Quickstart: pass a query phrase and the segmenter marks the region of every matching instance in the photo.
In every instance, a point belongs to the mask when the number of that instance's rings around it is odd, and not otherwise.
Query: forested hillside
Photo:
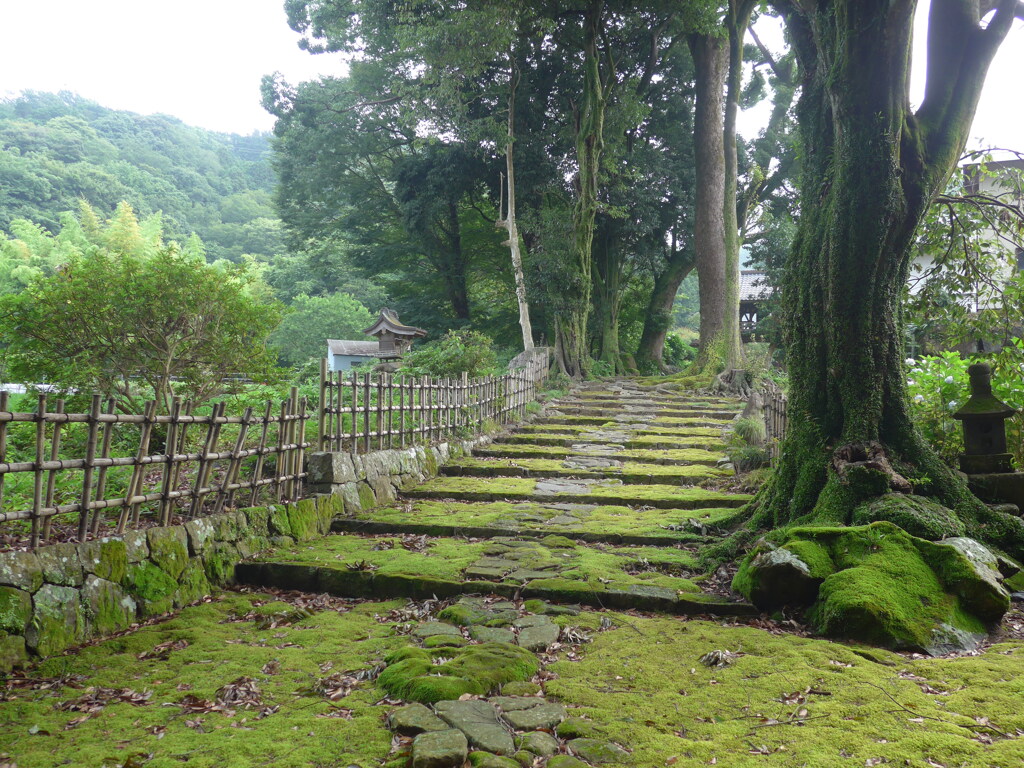
[[[139,114],[114,110],[67,92],[57,94],[29,92],[16,99],[0,102],[0,231],[8,231],[13,219],[25,218],[56,232],[61,212],[77,211],[83,198],[102,215],[110,216],[120,201],[128,202],[142,216],[162,211],[164,230],[170,238],[184,241],[194,232],[202,239],[209,259],[238,260],[243,253],[269,257],[282,252],[278,221],[271,201],[275,177],[270,165],[268,136],[257,134],[246,136],[222,134],[188,126],[172,116]]]

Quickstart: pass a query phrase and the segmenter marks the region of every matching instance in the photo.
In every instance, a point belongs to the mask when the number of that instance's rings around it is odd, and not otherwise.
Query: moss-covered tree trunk
[[[695,66],[696,96],[694,123],[694,136],[696,167],[695,224],[695,249],[699,286],[700,312],[700,345],[702,358],[706,359],[724,332],[726,305],[726,261],[724,207],[725,185],[725,159],[723,141],[723,97],[728,67],[728,47],[721,37],[707,34],[690,36],[689,43]]]
[[[606,106],[614,75],[611,63],[602,77],[599,42],[604,4],[601,0],[595,0],[588,4],[584,17],[583,56],[583,94],[575,116],[575,142],[578,167],[578,196],[573,211],[573,233],[571,246],[569,278],[565,287],[565,308],[556,319],[556,358],[565,373],[575,378],[584,377],[588,371],[587,327],[591,304],[591,287],[592,247],[598,203],[598,180],[604,141],[604,127]]]
[[[666,370],[663,358],[664,346],[668,333],[672,326],[673,306],[680,285],[694,267],[694,257],[691,249],[674,249],[664,269],[656,275],[644,318],[644,324],[636,355],[636,361],[641,370],[652,365],[662,370]]]
[[[755,0],[730,0],[726,20],[729,36],[729,55],[723,137],[724,159],[723,224],[725,277],[721,339],[723,361],[727,370],[741,367],[743,359],[739,320],[740,227],[737,204],[738,166],[736,132],[736,125],[743,74],[743,49],[744,39],[755,3]]]
[[[972,536],[998,542],[1012,552],[1024,553],[1024,527],[1019,519],[992,513],[971,496],[964,485],[924,443],[910,420],[905,391],[900,300],[908,269],[915,230],[929,204],[950,175],[966,141],[988,62],[1009,28],[1016,3],[1002,1],[995,17],[984,30],[979,24],[976,2],[933,0],[930,19],[928,81],[925,99],[917,114],[910,110],[907,91],[914,3],[885,0],[835,0],[831,2],[785,3],[788,29],[797,52],[803,80],[799,119],[802,132],[804,170],[800,225],[782,284],[790,375],[789,428],[774,479],[757,500],[757,524],[777,527],[803,518],[847,523],[854,504],[900,480],[870,471],[858,474],[863,483],[837,471],[841,458],[857,458],[855,447],[876,441],[895,471],[960,514]]]

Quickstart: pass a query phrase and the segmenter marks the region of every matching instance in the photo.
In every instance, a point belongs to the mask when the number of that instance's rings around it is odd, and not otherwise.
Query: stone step
[[[720,400],[716,401],[682,396],[675,396],[660,394],[642,394],[634,396],[602,395],[583,392],[568,396],[565,400],[572,399],[579,402],[602,404],[665,404],[696,409],[712,409],[736,411],[741,411],[745,405],[742,401],[732,400]]]
[[[559,424],[554,420],[546,420],[545,423],[526,424],[515,427],[509,434],[524,435],[538,434],[545,435],[558,434],[575,435],[585,438],[596,431],[608,429],[618,431],[627,431],[636,435],[649,434],[674,435],[689,437],[706,437],[720,440],[723,430],[719,427],[702,427],[665,425],[652,422],[648,423],[627,424],[616,422],[605,422],[599,425]]]
[[[576,455],[562,460],[535,458],[473,458],[463,459],[443,466],[440,473],[445,476],[460,477],[588,478],[595,479],[607,478],[618,480],[625,484],[648,484],[701,485],[720,483],[722,479],[732,475],[733,471],[703,464],[674,465],[628,462],[615,458]]]
[[[735,418],[738,412],[731,411],[690,409],[669,407],[661,407],[653,405],[623,407],[619,408],[607,407],[596,407],[588,405],[553,403],[546,410],[555,410],[563,414],[579,416],[597,416],[612,417],[633,415],[638,416],[665,417],[697,419],[712,421],[728,422]]]
[[[622,446],[607,446],[597,443],[583,445],[579,448],[557,445],[496,443],[474,449],[474,455],[478,457],[511,458],[565,459],[571,456],[602,455],[625,461],[634,461],[650,464],[681,465],[699,464],[707,466],[714,466],[725,457],[724,453],[700,448],[670,449],[629,449]],[[716,441],[713,447],[721,448],[721,441]]]
[[[582,503],[670,509],[730,508],[744,506],[752,497],[748,494],[727,493],[699,488],[656,484],[625,485],[608,481],[601,482],[593,480],[535,480],[527,478],[482,479],[467,477],[438,477],[403,493],[409,499],[451,499],[469,501],[521,500],[525,501]]]
[[[623,435],[620,440],[602,436],[585,434],[576,436],[537,434],[524,435],[512,434],[498,437],[493,441],[493,445],[525,445],[574,447],[578,445],[593,445],[610,444],[626,448],[649,449],[684,449],[688,448],[710,450],[721,448],[723,444],[721,438],[695,436],[691,437],[655,434],[651,435]]]
[[[593,416],[570,414],[564,414],[560,412],[545,415],[533,420],[533,424],[544,424],[551,423],[563,425],[580,425],[599,426],[611,423],[634,423],[638,425],[642,425],[665,418],[672,418],[671,425],[715,428],[724,429],[731,422],[719,420],[688,417],[657,417],[653,419],[646,419],[638,418],[632,422],[616,421],[616,417],[610,415],[600,416]],[[629,414],[617,414],[617,419],[627,419]]]
[[[675,548],[627,547],[591,547],[558,535],[538,538],[501,537],[477,542],[441,537],[416,540],[413,548],[405,548],[402,538],[349,535],[334,535],[287,550],[279,550],[236,566],[236,579],[241,583],[358,598],[441,598],[480,593],[582,605],[649,610],[680,614],[753,615],[753,607],[702,592],[692,577],[698,568],[693,553]]]

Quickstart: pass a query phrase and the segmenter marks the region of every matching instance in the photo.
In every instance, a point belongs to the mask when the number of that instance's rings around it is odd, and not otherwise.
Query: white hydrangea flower
[[[949,384],[954,382],[954,378],[950,375],[951,376],[946,376],[944,380],[945,383]]]
[[[919,403],[923,402],[925,397],[921,394],[917,394],[914,398],[914,402]]]
[[[916,365],[916,361],[913,357],[910,357],[906,358],[905,363],[910,366]]]
[[[915,386],[916,384],[916,382],[912,379],[908,379],[907,381],[907,385],[910,386]]]
[[[953,400],[948,403],[948,407],[950,410],[954,410],[957,406],[957,401]]]

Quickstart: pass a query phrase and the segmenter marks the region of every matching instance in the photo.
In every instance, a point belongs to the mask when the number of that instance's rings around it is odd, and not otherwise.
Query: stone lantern
[[[1016,414],[1015,410],[995,397],[991,390],[991,367],[983,362],[967,367],[970,379],[971,395],[963,407],[952,416],[962,422],[965,451],[960,457],[960,470],[969,475],[1012,472],[1011,455],[1007,451],[1005,420]]]

